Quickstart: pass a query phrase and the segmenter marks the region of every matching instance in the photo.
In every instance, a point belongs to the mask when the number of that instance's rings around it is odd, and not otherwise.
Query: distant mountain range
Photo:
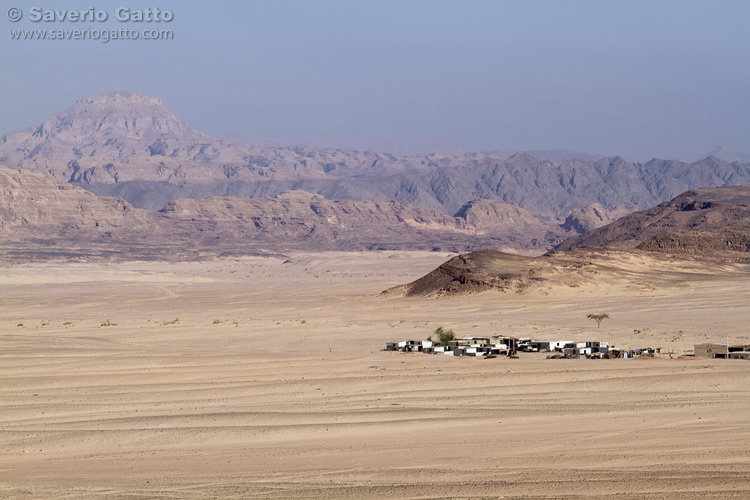
[[[146,259],[185,260],[221,255],[234,255],[333,250],[423,250],[463,252],[481,248],[503,249],[507,251],[540,253],[575,233],[571,230],[541,222],[516,205],[490,200],[475,200],[462,207],[456,217],[394,201],[385,202],[335,201],[301,191],[283,193],[274,198],[245,199],[232,197],[174,200],[157,212],[135,208],[121,199],[97,196],[80,188],[60,182],[52,175],[0,167],[0,261],[47,260],[51,258]]]
[[[481,199],[515,204],[547,224],[560,224],[574,211],[595,203],[607,211],[627,203],[643,210],[693,188],[750,184],[750,164],[745,156],[729,157],[726,149],[716,152],[726,160],[713,155],[693,163],[655,159],[645,163],[628,162],[619,157],[607,158],[561,150],[511,154],[506,152],[437,154],[422,156],[396,157],[389,154],[305,148],[270,148],[232,144],[191,129],[155,98],[125,91],[81,100],[67,110],[30,129],[0,137],[0,164],[54,175],[61,182],[75,184],[97,194],[121,197],[137,207],[159,209],[174,199],[230,196],[247,198],[272,197],[289,190],[301,190],[333,200],[398,202],[454,216],[466,203]]]

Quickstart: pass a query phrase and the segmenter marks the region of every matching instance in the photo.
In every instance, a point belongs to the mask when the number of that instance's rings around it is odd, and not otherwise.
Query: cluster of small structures
[[[496,337],[492,339],[484,337],[470,337],[451,340],[444,345],[437,345],[433,342],[429,340],[423,341],[412,341],[390,342],[386,344],[386,351],[416,352],[454,356],[487,357],[501,355],[515,355],[518,349],[517,339]]]
[[[444,345],[438,345],[431,340],[390,342],[386,344],[386,351],[415,352],[453,356],[463,356],[492,358],[500,355],[507,356],[514,356],[519,352],[546,352],[551,353],[548,358],[567,358],[608,359],[646,357],[653,357],[662,351],[658,348],[618,349],[606,342],[594,341],[581,342],[563,341],[541,341],[524,338],[495,336],[491,337],[474,337],[460,338],[449,341]],[[694,345],[694,357],[750,360],[750,345],[732,345],[725,343],[707,343]]]
[[[653,354],[654,350],[624,351],[616,349],[607,342],[593,341],[583,342],[561,341],[540,341],[527,338],[520,338],[496,336],[492,337],[474,337],[460,338],[449,341],[444,345],[437,345],[431,340],[419,341],[412,340],[396,342],[387,342],[385,351],[419,352],[452,356],[495,357],[499,355],[514,356],[519,352],[548,352],[557,354],[549,357],[559,357],[574,358],[583,356],[588,359],[631,357],[645,354],[649,351]]]

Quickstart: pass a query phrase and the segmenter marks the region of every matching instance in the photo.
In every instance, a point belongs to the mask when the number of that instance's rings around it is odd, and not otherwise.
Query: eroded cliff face
[[[96,196],[82,189],[58,182],[55,178],[49,175],[8,169],[0,167],[0,233],[6,239],[57,237],[64,235],[86,234],[93,235],[116,231],[133,231],[146,229],[153,223],[145,212],[134,208],[128,203],[120,199]]]
[[[398,202],[363,202],[344,200],[330,200],[301,191],[282,193],[275,198],[245,199],[224,197],[203,199],[181,199],[170,203],[161,210],[155,220],[160,224],[171,226],[186,238],[192,237],[263,241],[276,247],[297,248],[300,243],[320,249],[425,249],[454,250],[489,247],[541,252],[553,242],[562,238],[564,233],[556,233],[521,209],[511,205],[484,200],[473,203],[456,217]]]
[[[174,258],[185,258],[186,252],[196,255],[237,254],[271,251],[306,250],[311,251],[401,249],[464,251],[480,248],[498,248],[539,253],[562,239],[564,233],[556,233],[521,209],[507,204],[482,200],[469,204],[458,217],[397,202],[362,202],[346,200],[331,200],[302,191],[290,191],[277,196],[252,199],[225,197],[174,200],[157,212],[134,208],[122,199],[96,196],[85,190],[60,182],[51,175],[0,168],[0,234],[5,247],[14,242],[38,254],[51,245],[70,256],[87,254],[86,245],[97,247],[98,252],[115,253],[125,259],[154,254],[164,257],[177,250]]]

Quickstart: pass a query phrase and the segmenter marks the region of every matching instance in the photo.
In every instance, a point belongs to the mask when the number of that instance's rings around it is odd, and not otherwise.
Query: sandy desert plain
[[[746,264],[674,263],[642,255],[623,256],[607,280],[584,280],[576,285],[550,282],[522,294],[496,291],[453,297],[406,298],[379,292],[422,276],[449,258],[444,252],[370,252],[235,258],[201,262],[51,263],[4,265],[0,276],[0,498],[109,499],[161,498],[428,499],[498,498],[679,499],[750,499],[750,361],[701,359],[547,360],[544,354],[521,354],[519,359],[480,359],[383,352],[386,341],[426,338],[440,324],[462,336],[499,334],[573,340],[604,339],[623,347],[650,345],[679,353],[708,338],[750,344],[750,274]],[[586,313],[610,313],[599,331]]]

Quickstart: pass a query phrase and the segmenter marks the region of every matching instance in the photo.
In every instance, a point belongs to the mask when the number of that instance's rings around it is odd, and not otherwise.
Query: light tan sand
[[[523,295],[492,292],[461,298],[411,299],[379,296],[381,290],[417,278],[447,259],[445,254],[417,253],[294,255],[291,260],[255,258],[197,263],[133,263],[109,266],[40,264],[0,269],[0,498],[421,498],[538,498],[657,499],[750,498],[750,362],[696,359],[616,360],[546,360],[542,354],[490,360],[382,352],[386,340],[423,339],[440,324],[462,335],[500,334],[574,340],[603,339],[628,348],[633,342],[679,352],[704,339],[750,343],[750,275],[737,266],[707,267],[689,263],[670,273],[644,257],[629,258],[619,271],[622,279],[613,285],[590,283],[573,288],[551,284]],[[594,312],[610,313],[600,330],[585,315]]]

